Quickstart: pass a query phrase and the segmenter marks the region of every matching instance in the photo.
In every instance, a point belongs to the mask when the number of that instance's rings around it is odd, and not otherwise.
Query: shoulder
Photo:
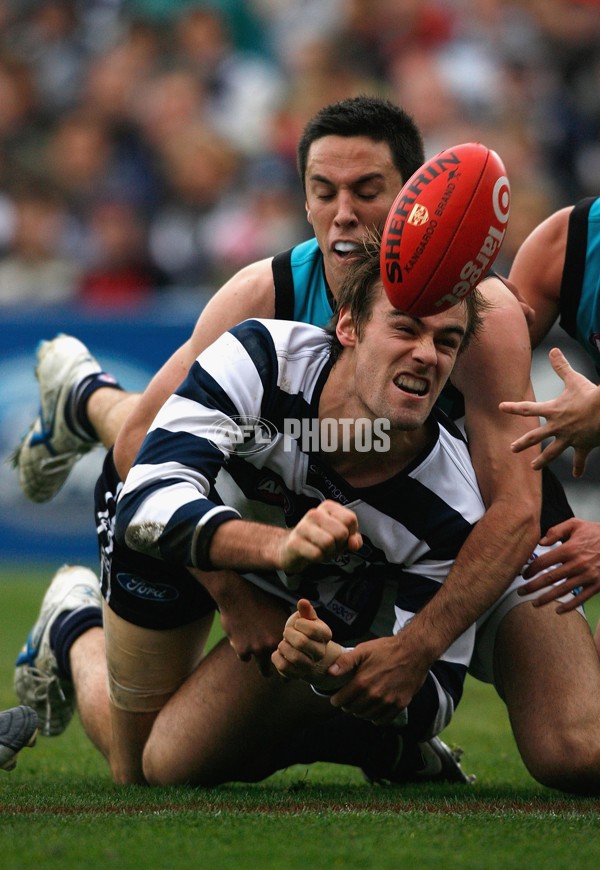
[[[313,325],[290,320],[278,320],[270,318],[250,318],[239,323],[229,330],[230,334],[243,344],[265,343],[275,349],[277,353],[282,353],[287,356],[299,354],[309,355],[322,347],[328,347],[330,339],[322,328]]]
[[[293,263],[302,263],[304,262],[322,258],[322,253],[315,237],[308,240],[297,245],[291,249],[291,258]]]
[[[499,277],[493,276],[481,282],[478,288],[490,303],[490,308],[485,314],[482,329],[458,358],[451,378],[452,382],[463,394],[467,402],[480,403],[487,394],[496,402],[497,389],[501,389],[515,375],[523,388],[529,381],[531,358],[531,344],[527,324],[519,301]]]
[[[214,298],[230,298],[242,294],[247,301],[249,307],[254,308],[261,307],[268,300],[266,308],[272,307],[274,288],[272,266],[273,257],[269,257],[245,266],[232,276],[220,289]],[[256,312],[256,316],[269,317],[271,312]]]
[[[570,217],[574,206],[569,206],[555,212],[537,226],[521,244],[515,256],[510,272],[509,277],[527,297],[528,288],[533,284],[559,285],[565,259]]]

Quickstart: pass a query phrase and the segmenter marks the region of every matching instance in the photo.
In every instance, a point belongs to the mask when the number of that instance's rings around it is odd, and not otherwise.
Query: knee
[[[151,786],[171,786],[190,785],[202,787],[209,787],[220,785],[223,780],[209,764],[204,764],[198,754],[194,753],[193,758],[186,751],[185,747],[179,746],[172,749],[162,741],[155,740],[151,737],[145,746],[142,759],[142,768],[145,781]]]
[[[554,734],[541,741],[527,752],[522,754],[523,760],[530,774],[541,784],[550,788],[577,794],[600,794],[600,735],[596,727],[591,731],[576,728],[564,733]]]
[[[184,776],[180,770],[176,758],[167,757],[163,749],[158,747],[149,740],[143,752],[142,767],[144,779],[151,786],[170,786],[190,784],[189,771]]]

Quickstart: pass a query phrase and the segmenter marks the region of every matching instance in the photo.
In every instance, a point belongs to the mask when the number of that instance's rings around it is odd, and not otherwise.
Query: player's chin
[[[398,389],[396,399],[396,409],[391,419],[392,424],[392,428],[400,428],[406,430],[416,429],[423,425],[431,412],[433,404],[429,394],[422,396],[418,396]]]

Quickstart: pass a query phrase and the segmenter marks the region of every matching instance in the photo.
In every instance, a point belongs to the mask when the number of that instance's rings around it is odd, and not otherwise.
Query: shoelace
[[[68,705],[70,715],[70,701],[67,697],[56,674],[49,675],[30,665],[27,670],[27,676],[29,684],[28,692],[33,702],[32,706],[39,710],[43,703],[45,710],[45,715],[40,717],[41,732],[45,736],[50,736],[52,732],[52,724],[62,724],[65,718],[61,705]],[[54,719],[52,705],[53,700],[59,704],[59,709],[54,708]],[[51,700],[51,694],[54,689],[57,697]]]

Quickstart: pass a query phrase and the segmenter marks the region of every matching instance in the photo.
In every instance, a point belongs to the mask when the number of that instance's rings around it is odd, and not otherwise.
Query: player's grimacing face
[[[307,216],[324,257],[325,274],[330,289],[335,296],[347,268],[368,230],[382,227],[391,206],[403,183],[402,176],[394,165],[389,145],[384,142],[377,142],[365,136],[348,137],[326,136],[313,142],[309,149],[305,176]]]
[[[392,429],[409,430],[417,428],[425,422],[451,373],[466,331],[467,319],[466,307],[460,304],[441,313],[429,317],[417,318],[399,311],[392,306],[381,287],[370,319],[363,327],[360,338],[354,342],[353,374],[357,401],[371,417],[389,419]]]

